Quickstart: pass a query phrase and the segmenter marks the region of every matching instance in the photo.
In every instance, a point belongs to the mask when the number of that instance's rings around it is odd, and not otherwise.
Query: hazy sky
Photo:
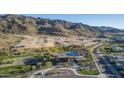
[[[27,16],[39,17],[44,18],[56,19],[60,19],[69,21],[74,22],[82,22],[80,23],[88,24],[94,26],[109,26],[119,28],[124,29],[124,14],[27,14]]]

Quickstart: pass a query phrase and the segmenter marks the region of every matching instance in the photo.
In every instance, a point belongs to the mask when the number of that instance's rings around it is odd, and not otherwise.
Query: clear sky
[[[94,26],[109,26],[118,28],[123,29],[124,29],[124,14],[26,14],[26,16],[30,16],[44,18],[56,19],[60,19],[69,21],[74,22],[79,22],[85,24],[91,25]]]

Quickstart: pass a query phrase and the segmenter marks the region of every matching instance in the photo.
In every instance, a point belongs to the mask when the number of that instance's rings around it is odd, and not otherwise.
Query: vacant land
[[[0,50],[2,50],[6,48],[7,48],[7,49],[12,47],[16,45],[18,43],[23,39],[22,37],[18,37],[11,35],[6,35],[0,34]]]
[[[90,46],[95,44],[97,43],[92,41],[96,38],[87,39],[89,38],[83,37],[78,36],[80,37],[76,36],[78,37],[65,37],[51,36],[44,36],[46,35],[40,36],[28,36],[16,35],[18,37],[22,37],[26,39],[24,39],[14,47],[17,48],[42,48],[51,47],[60,46],[58,45],[62,46],[77,45],[81,45]]]

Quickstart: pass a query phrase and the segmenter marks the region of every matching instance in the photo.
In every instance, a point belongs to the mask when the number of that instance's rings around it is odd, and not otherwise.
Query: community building
[[[73,51],[65,53],[56,53],[52,55],[56,57],[56,61],[60,62],[64,62],[62,61],[66,62],[64,61],[71,62],[75,60],[76,61],[82,60],[85,55],[86,57],[87,51],[83,50],[79,50],[81,51]]]

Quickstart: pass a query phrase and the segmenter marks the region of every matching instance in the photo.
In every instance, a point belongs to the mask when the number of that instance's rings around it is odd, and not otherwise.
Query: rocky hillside
[[[37,18],[30,17],[19,15],[3,15],[1,16],[0,17],[0,33],[4,33],[7,34],[5,33],[18,34],[33,34],[40,35],[38,34],[55,35],[60,35],[64,36],[73,35],[79,35],[92,36],[102,32],[116,32],[123,31],[115,28],[110,27],[106,27],[102,26],[104,27],[91,26],[80,23],[75,23],[69,22],[62,20],[53,20],[49,19]]]

